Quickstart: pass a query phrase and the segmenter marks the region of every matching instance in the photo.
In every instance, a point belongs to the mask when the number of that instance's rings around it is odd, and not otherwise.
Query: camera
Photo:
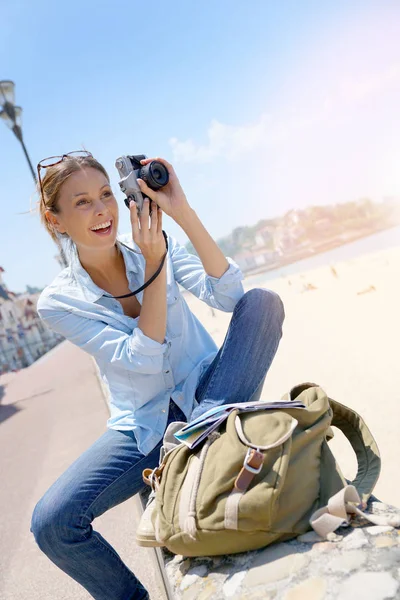
[[[119,186],[126,197],[124,201],[128,208],[131,200],[134,200],[140,213],[142,211],[144,198],[149,197],[142,192],[137,181],[138,178],[142,179],[152,190],[156,191],[165,186],[169,180],[168,170],[161,162],[154,160],[146,165],[141,165],[140,161],[146,158],[146,155],[124,155],[116,159],[115,165],[120,176]]]

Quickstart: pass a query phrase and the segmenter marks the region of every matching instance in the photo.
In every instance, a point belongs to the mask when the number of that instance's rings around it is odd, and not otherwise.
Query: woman
[[[142,191],[152,199],[151,206],[146,202],[140,216],[133,201],[130,207],[132,237],[125,246],[117,239],[118,207],[105,169],[88,153],[71,153],[38,165],[41,197],[40,206],[41,218],[53,238],[62,243],[69,264],[42,293],[38,305],[39,316],[54,330],[93,356],[110,391],[110,415],[105,433],[77,459],[51,487],[34,508],[31,529],[40,548],[54,563],[83,586],[97,600],[139,600],[150,597],[145,589],[104,538],[92,529],[91,522],[107,510],[133,496],[143,487],[142,469],[157,466],[163,433],[170,422],[190,420],[215,405],[259,399],[265,377],[277,350],[282,333],[284,310],[279,296],[271,291],[256,288],[244,294],[241,270],[232,259],[225,257],[189,204],[173,168],[166,160],[159,159],[169,171],[169,183],[156,193],[139,180]],[[224,343],[219,350],[209,334],[190,310],[178,287],[178,283],[212,307],[233,314]],[[162,230],[163,211],[177,222],[189,237],[200,258],[191,255],[172,237],[167,235],[168,251]],[[162,269],[152,283],[137,295],[116,299],[138,289],[154,275],[164,258]],[[42,167],[47,170],[42,181],[40,177]]]

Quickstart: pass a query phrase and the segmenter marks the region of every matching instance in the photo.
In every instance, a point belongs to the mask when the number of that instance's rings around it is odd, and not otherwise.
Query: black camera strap
[[[139,288],[133,292],[120,296],[106,296],[116,299],[120,299],[129,297],[137,295],[139,293],[147,287],[154,281],[161,271],[163,267],[166,257],[168,253],[168,243],[166,231],[162,230],[166,245],[166,252],[163,257],[160,266],[150,279],[146,282]],[[133,250],[127,246],[121,242],[119,242],[127,248]]]

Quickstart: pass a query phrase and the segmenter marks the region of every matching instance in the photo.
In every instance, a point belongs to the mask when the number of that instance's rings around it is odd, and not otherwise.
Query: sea
[[[400,246],[400,225],[396,227],[382,231],[340,246],[336,248],[276,269],[268,271],[260,272],[255,275],[245,276],[246,284],[255,285],[261,284],[265,280],[288,276],[307,271],[317,267],[333,264],[342,261],[347,260],[388,248]]]

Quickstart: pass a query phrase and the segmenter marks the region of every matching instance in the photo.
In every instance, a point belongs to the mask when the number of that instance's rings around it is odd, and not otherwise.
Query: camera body
[[[154,160],[146,165],[141,165],[140,161],[146,158],[146,155],[124,155],[116,159],[115,165],[120,176],[119,186],[126,197],[124,201],[128,208],[131,200],[135,200],[139,213],[142,211],[144,198],[149,197],[142,192],[137,181],[138,177],[147,183],[149,188],[155,191],[165,186],[169,180],[168,170],[161,162]]]

